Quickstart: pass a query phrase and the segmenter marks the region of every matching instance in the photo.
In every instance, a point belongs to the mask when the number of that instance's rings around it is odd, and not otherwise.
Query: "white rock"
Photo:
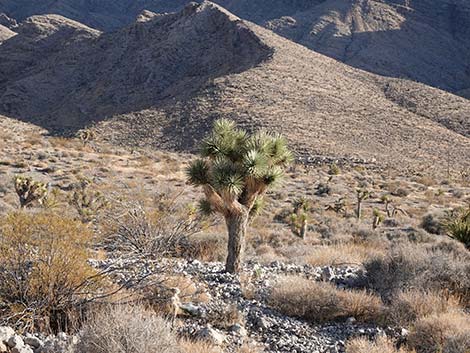
[[[180,309],[185,312],[193,316],[200,316],[201,314],[201,308],[198,306],[192,303],[185,303],[180,305]]]
[[[11,336],[12,337],[15,333],[15,332],[11,327],[5,326],[0,326],[0,342],[7,342]]]
[[[21,336],[15,334],[9,338],[7,342],[8,346],[11,348],[19,348],[24,347],[24,342]]]
[[[198,334],[199,337],[215,345],[221,345],[225,342],[226,338],[224,334],[214,329],[208,325],[208,326],[200,330]]]

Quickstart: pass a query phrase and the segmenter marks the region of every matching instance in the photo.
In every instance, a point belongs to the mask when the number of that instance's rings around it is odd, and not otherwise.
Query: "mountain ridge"
[[[134,24],[111,33],[103,33],[57,16],[34,17],[23,23],[17,35],[0,46],[0,56],[18,60],[0,61],[0,114],[36,124],[55,132],[80,129],[92,125],[100,137],[122,145],[194,151],[199,140],[206,134],[215,119],[223,117],[233,119],[250,130],[264,128],[283,133],[299,155],[329,155],[374,160],[382,166],[387,165],[399,168],[442,169],[446,162],[463,167],[467,166],[470,153],[470,101],[419,83],[383,77],[353,68],[287,40],[262,27],[240,19],[217,5],[206,2],[202,4],[191,4],[178,13],[163,15],[147,14]],[[11,69],[19,60],[25,65],[15,74]],[[25,52],[22,42],[25,35],[31,46]],[[55,21],[59,21],[54,30],[48,27]],[[34,52],[42,52],[41,57],[36,61]],[[61,50],[48,51],[50,45]]]
[[[470,88],[470,5],[464,0],[323,0],[298,0],[294,1],[280,0],[214,0],[220,5],[242,18],[252,21],[302,45],[354,67],[385,76],[415,80],[466,97]],[[86,0],[75,1],[67,0],[54,1],[40,0],[33,2],[25,0],[0,0],[0,11],[22,20],[33,14],[57,13],[105,31],[114,30],[131,23],[144,9],[159,13],[178,11],[187,4],[189,0],[149,0],[137,1],[125,0],[93,2]]]

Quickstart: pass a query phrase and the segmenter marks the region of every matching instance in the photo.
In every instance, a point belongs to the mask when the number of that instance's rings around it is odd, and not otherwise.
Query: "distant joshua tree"
[[[233,121],[222,119],[216,121],[210,135],[203,140],[201,148],[201,158],[193,162],[188,169],[188,179],[191,184],[202,187],[206,198],[199,203],[202,211],[209,214],[215,212],[222,214],[225,219],[228,232],[228,255],[226,263],[226,271],[233,273],[239,272],[243,255],[246,230],[250,219],[259,212],[264,194],[282,178],[284,169],[293,159],[286,142],[282,136],[261,131],[251,135],[245,131],[236,127]]]

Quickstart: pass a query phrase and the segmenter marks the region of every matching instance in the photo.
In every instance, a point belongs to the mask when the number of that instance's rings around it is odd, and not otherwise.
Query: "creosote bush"
[[[415,349],[417,353],[434,353],[438,352],[445,353],[466,353],[470,351],[470,315],[457,311],[453,311],[441,315],[437,314],[424,317],[415,322],[408,338],[408,342],[409,346]]]
[[[322,282],[317,282],[301,278],[292,276],[280,278],[272,289],[268,299],[268,304],[283,313],[290,316],[299,317],[312,322],[319,322],[345,320],[351,316],[362,322],[376,322],[380,321],[384,311],[383,305],[379,297],[364,291],[356,291],[339,289],[333,284]]]
[[[0,218],[0,290],[2,322],[21,328],[51,330],[66,330],[80,307],[100,291],[102,283],[100,277],[87,262],[89,256],[88,251],[92,234],[82,223],[47,212],[36,213],[16,212]]]
[[[209,214],[216,212],[222,215],[225,219],[228,232],[228,254],[226,264],[226,271],[234,273],[239,272],[244,251],[246,230],[250,219],[259,212],[265,192],[275,185],[283,175],[283,169],[292,161],[292,155],[288,148],[285,139],[278,135],[265,132],[260,132],[250,135],[245,131],[237,128],[233,121],[222,119],[216,121],[210,135],[203,140],[201,147],[201,158],[193,162],[187,170],[188,179],[191,184],[202,187],[206,198],[200,202],[200,208],[204,213]]]
[[[84,325],[80,334],[80,342],[76,350],[79,353],[129,353],[133,352],[144,353],[181,353],[182,351],[179,346],[176,337],[167,321],[159,317],[152,311],[140,306],[123,306],[113,306],[107,307],[93,314]]]

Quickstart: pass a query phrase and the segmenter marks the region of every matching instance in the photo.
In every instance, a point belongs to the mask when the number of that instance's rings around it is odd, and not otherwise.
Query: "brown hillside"
[[[41,16],[30,19],[20,26],[19,35],[4,43],[0,51],[0,56],[9,59],[0,61],[0,110],[7,116],[36,123],[51,130],[78,129],[96,121],[103,137],[121,144],[193,150],[196,141],[204,135],[215,118],[230,117],[249,127],[267,127],[284,133],[299,153],[357,157],[401,168],[411,167],[429,172],[431,167],[442,171],[448,164],[458,169],[468,166],[470,153],[469,101],[439,90],[405,80],[388,79],[355,69],[295,44],[253,24],[242,21],[218,6],[208,2],[201,5],[191,4],[180,13],[148,18],[116,32],[103,34],[57,16]],[[33,54],[20,44],[24,38],[40,56]],[[21,71],[14,71],[13,61],[19,61],[25,65]]]

